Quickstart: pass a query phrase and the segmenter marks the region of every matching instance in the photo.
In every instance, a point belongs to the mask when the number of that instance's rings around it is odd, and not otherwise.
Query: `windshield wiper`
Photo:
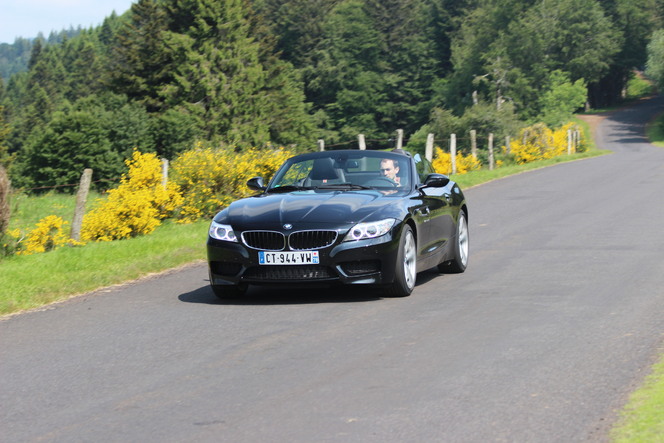
[[[372,189],[371,187],[350,183],[335,183],[333,184],[326,184],[317,186],[315,189],[338,189],[365,190]]]
[[[288,185],[284,185],[284,186],[273,187],[266,190],[266,192],[271,193],[289,192],[305,190],[311,190],[315,188],[307,186]]]

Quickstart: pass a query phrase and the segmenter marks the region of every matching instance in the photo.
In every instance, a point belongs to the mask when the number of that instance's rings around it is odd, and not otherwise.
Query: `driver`
[[[397,175],[399,171],[399,167],[398,160],[390,159],[382,159],[380,165],[380,171],[381,175],[389,179],[394,182],[398,186],[400,186],[400,179]]]

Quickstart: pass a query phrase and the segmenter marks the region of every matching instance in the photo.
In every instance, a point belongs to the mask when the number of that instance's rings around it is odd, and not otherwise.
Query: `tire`
[[[466,269],[468,263],[469,251],[469,233],[466,213],[462,210],[459,215],[453,252],[453,258],[446,262],[439,264],[438,267],[439,271],[445,273],[463,273]]]
[[[212,290],[217,297],[222,300],[236,299],[242,296],[246,293],[247,287],[246,285],[211,285]]]
[[[416,278],[416,267],[417,253],[415,237],[410,226],[406,224],[402,231],[399,243],[399,248],[396,261],[395,272],[395,278],[393,283],[387,287],[386,295],[392,297],[405,297],[410,295],[414,289]]]

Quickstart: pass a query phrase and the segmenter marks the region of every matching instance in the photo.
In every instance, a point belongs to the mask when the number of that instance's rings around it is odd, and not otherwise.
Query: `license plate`
[[[319,251],[297,251],[279,252],[259,251],[259,264],[264,265],[294,265],[315,264],[319,264]]]

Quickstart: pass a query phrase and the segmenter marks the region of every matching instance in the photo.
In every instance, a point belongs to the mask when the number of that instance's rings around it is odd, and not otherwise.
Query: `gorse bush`
[[[68,244],[69,240],[64,228],[68,223],[59,216],[51,215],[44,218],[38,222],[36,228],[31,231],[20,245],[21,249],[17,254],[27,255],[49,251]]]
[[[441,148],[437,147],[435,149],[435,157],[432,162],[432,164],[436,172],[441,174],[452,175],[452,161],[451,154],[442,150]],[[475,170],[481,169],[481,164],[479,160],[471,155],[464,156],[462,153],[457,153],[455,160],[456,162],[456,174],[463,174]]]
[[[285,160],[294,154],[283,148],[268,150],[249,149],[237,152],[230,148],[219,148],[215,149],[206,147],[199,143],[194,149],[185,152],[172,162],[172,179],[176,182],[184,197],[183,202],[178,211],[177,217],[182,222],[189,222],[205,217],[210,217],[224,207],[229,205],[233,200],[251,195],[252,191],[246,186],[246,182],[252,177],[256,176],[271,177]]]
[[[171,181],[165,188],[162,182],[161,162],[155,154],[149,153],[143,154],[135,150],[131,159],[126,161],[129,170],[127,174],[122,177],[120,185],[115,189],[108,191],[108,197],[105,201],[101,201],[99,206],[84,216],[81,232],[82,241],[109,241],[137,236],[150,233],[161,224],[161,220],[170,217],[182,203],[183,199],[177,185]]]
[[[539,160],[547,159],[566,154],[568,149],[568,130],[575,130],[575,126],[572,122],[567,124],[554,131],[548,128],[546,125],[539,123],[521,130],[518,139],[511,143],[510,150],[510,154],[518,164],[524,164]],[[586,145],[582,137],[577,152],[582,152],[586,150]],[[507,150],[503,145],[503,151]]]

